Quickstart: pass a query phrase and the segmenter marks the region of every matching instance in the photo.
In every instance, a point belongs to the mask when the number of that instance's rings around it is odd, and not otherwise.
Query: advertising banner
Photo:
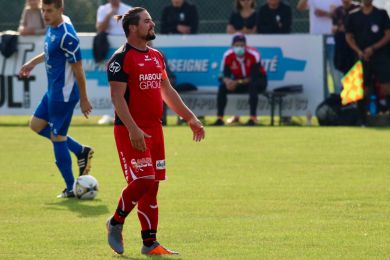
[[[309,112],[313,113],[317,105],[323,100],[324,74],[323,40],[321,36],[302,35],[267,36],[261,35],[252,35],[247,37],[247,45],[256,48],[261,52],[262,62],[267,71],[269,82],[269,90],[274,88],[292,84],[303,84],[303,93],[286,99],[282,109],[285,115],[305,115]],[[168,65],[177,78],[177,83],[191,83],[197,86],[199,92],[216,93],[219,84],[218,77],[220,76],[222,55],[230,47],[232,35],[203,35],[184,36],[158,35],[153,43],[155,47],[164,53]],[[47,88],[47,80],[44,64],[38,65],[33,71],[30,78],[22,79],[17,76],[19,70],[22,64],[43,51],[43,38],[34,36],[28,37],[19,36],[18,51],[7,59],[0,55],[0,115],[31,115]],[[92,51],[92,42],[94,34],[80,34],[80,44],[87,81],[88,94],[94,108],[93,115],[113,114],[106,74],[106,62],[96,63],[93,58]],[[110,47],[110,55],[125,42],[124,37],[109,37]],[[268,114],[268,108],[266,104],[259,104],[259,115]],[[209,115],[213,115],[216,108],[210,107]],[[235,107],[231,107],[227,110],[234,112]],[[75,114],[80,114],[78,107]],[[260,102],[266,102],[262,98]]]

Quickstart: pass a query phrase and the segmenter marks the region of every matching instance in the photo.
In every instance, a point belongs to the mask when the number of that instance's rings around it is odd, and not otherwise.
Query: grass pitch
[[[162,244],[180,252],[182,259],[390,259],[390,182],[389,161],[390,129],[356,128],[288,127],[207,127],[206,141],[199,143],[192,142],[190,128],[170,126],[165,128],[167,166],[169,180],[161,185],[159,196],[160,221],[158,237]],[[50,142],[34,134],[25,125],[25,118],[12,118],[13,124],[0,126],[0,259],[117,259],[106,242],[105,221],[115,210],[119,194],[125,184],[120,168],[114,143],[112,127],[77,124],[71,127],[70,135],[83,143],[94,146],[96,150],[91,174],[97,178],[100,184],[100,192],[94,201],[80,201],[73,199],[57,199],[56,195],[65,187],[55,164]],[[124,231],[125,249],[124,259],[145,259],[140,253],[140,229],[136,215],[133,211],[127,220]]]

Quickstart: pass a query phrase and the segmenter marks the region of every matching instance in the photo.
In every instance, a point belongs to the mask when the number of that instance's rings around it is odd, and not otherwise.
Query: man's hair
[[[126,36],[127,38],[129,34],[129,25],[138,25],[140,20],[140,16],[139,14],[144,11],[146,11],[146,9],[141,7],[133,7],[125,14],[116,16],[116,18],[118,22],[121,20],[122,20],[122,26]]]
[[[241,0],[235,0],[235,9],[238,11],[240,11],[242,8],[240,1]],[[251,8],[255,8],[256,4],[256,2],[257,1],[253,0],[251,6]]]
[[[42,0],[42,4],[51,5],[49,4],[54,4],[54,6],[58,9],[64,6],[63,0]]]

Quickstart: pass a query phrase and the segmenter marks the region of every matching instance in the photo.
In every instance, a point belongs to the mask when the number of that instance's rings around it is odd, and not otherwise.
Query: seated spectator
[[[258,9],[256,24],[257,32],[261,34],[287,34],[291,32],[292,20],[292,14],[291,7],[285,4],[279,0],[267,0],[266,4],[265,4]]]
[[[346,18],[349,13],[354,11],[360,8],[360,3],[349,0],[342,0],[343,4],[335,9],[332,19],[332,23],[333,25],[332,30],[334,34],[335,44],[334,62],[335,68],[344,74],[346,74],[356,61],[355,55],[353,51],[349,46],[346,41],[345,28]]]
[[[96,28],[98,33],[105,32],[109,35],[124,35],[124,30],[123,32],[122,24],[115,19],[115,15],[122,15],[126,13],[126,12],[132,7],[123,3],[119,0],[108,0],[108,3],[100,6],[97,11],[97,15]]]
[[[171,4],[166,6],[163,10],[161,18],[161,34],[196,34],[198,31],[198,27],[199,21],[198,14],[196,6],[189,3],[184,0],[171,0]]]
[[[254,0],[235,0],[234,6],[235,10],[231,13],[227,27],[226,31],[230,34],[238,33],[238,32],[246,34],[256,33],[256,15],[255,6],[256,4]]]
[[[234,93],[249,93],[250,118],[246,124],[249,126],[253,126],[257,124],[257,116],[258,94],[266,90],[267,80],[265,71],[261,64],[260,54],[257,50],[246,45],[246,38],[244,34],[239,33],[234,36],[232,42],[232,47],[224,53],[222,62],[223,74],[223,78],[218,90],[217,99],[217,119],[214,125],[219,126],[224,125],[224,112],[227,102],[227,94]]]
[[[18,32],[22,35],[42,35],[46,32],[46,27],[44,23],[40,5],[40,0],[26,0],[25,6],[23,11],[18,29]]]

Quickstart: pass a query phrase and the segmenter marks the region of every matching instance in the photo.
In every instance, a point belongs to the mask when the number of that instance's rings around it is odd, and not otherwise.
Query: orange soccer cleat
[[[178,255],[179,253],[168,249],[162,246],[156,241],[155,241],[153,245],[149,247],[143,246],[141,250],[141,252],[142,254],[151,256],[154,255]]]

